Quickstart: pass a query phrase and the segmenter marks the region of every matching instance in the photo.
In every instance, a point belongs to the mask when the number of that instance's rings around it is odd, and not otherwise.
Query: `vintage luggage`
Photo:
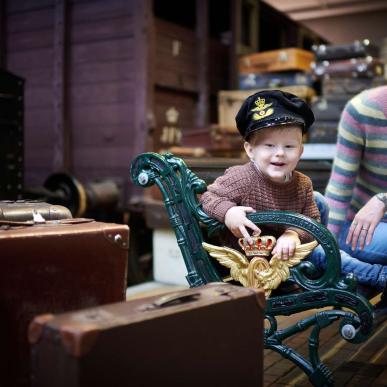
[[[232,157],[239,156],[244,152],[242,139],[235,126],[233,127],[221,127],[218,125],[211,125],[210,127],[184,130],[182,138],[182,145],[192,147],[195,154],[190,155],[187,153],[184,157],[205,157],[209,156]],[[175,154],[173,147],[169,149]],[[205,150],[205,155],[203,151],[199,152],[201,150]]]
[[[263,89],[256,89],[252,90],[241,90],[219,91],[218,96],[218,109],[219,127],[228,127],[233,128],[237,131],[235,120],[235,117],[245,99],[249,96]],[[282,87],[274,88],[294,94],[308,102],[316,93],[313,88],[306,86],[290,86],[286,87]]]
[[[208,156],[208,154],[205,148],[204,147],[190,146],[170,146],[166,151],[170,152],[180,157],[201,157]]]
[[[128,241],[128,227],[124,225],[103,223],[87,219],[65,219],[27,226],[7,226],[3,224],[0,228],[0,344],[0,386],[29,386],[29,350],[27,336],[27,328],[34,316],[44,313],[56,313],[125,300],[127,265]]]
[[[315,121],[313,125],[309,128],[308,133],[308,143],[336,143],[337,137],[337,130],[339,122],[337,121]]]
[[[316,77],[337,77],[370,78],[383,76],[384,72],[384,63],[379,59],[368,57],[366,58],[356,58],[345,60],[343,60],[316,62],[312,64],[312,68],[313,72]]]
[[[70,210],[63,206],[55,205],[39,201],[31,200],[21,200],[13,201],[5,200],[0,202],[0,221],[4,220],[13,221],[26,221],[33,220],[34,214],[38,214],[46,220],[68,219],[73,217]]]
[[[379,50],[377,46],[371,44],[368,39],[361,40],[363,41],[357,40],[351,44],[337,45],[313,45],[312,49],[316,56],[316,60],[320,61],[327,60],[347,59],[354,58],[371,56],[374,57],[379,57]]]
[[[312,62],[314,61],[315,57],[313,52],[297,48],[288,48],[284,49],[280,49],[260,52],[243,56],[239,59],[239,72],[243,74],[250,73],[258,73],[282,71],[310,71]]]
[[[239,88],[243,90],[255,89],[260,88],[272,88],[288,86],[297,86],[297,85],[313,87],[313,78],[310,73],[302,72],[296,71],[298,72],[281,72],[259,73],[255,73],[239,74]]]
[[[338,96],[332,97],[325,96],[321,97],[316,97],[312,100],[311,107],[314,114],[316,121],[339,121],[342,112],[345,106],[349,99],[349,97],[345,96]]]
[[[202,287],[185,290],[176,293],[108,305],[55,316],[45,315],[35,318],[29,329],[29,339],[32,346],[32,387],[81,387],[132,386],[153,387],[158,385],[171,387],[210,386],[234,387],[239,386],[262,386],[263,378],[262,366],[263,350],[263,312],[265,301],[262,292],[222,283],[213,283]]]
[[[339,78],[331,78],[325,79],[322,83],[322,95],[334,97],[337,96],[347,96],[348,99],[357,94],[367,89],[380,86],[385,84],[386,82],[383,77],[367,78],[347,78],[343,77]]]

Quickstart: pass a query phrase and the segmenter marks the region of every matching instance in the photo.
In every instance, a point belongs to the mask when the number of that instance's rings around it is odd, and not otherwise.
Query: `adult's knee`
[[[329,211],[329,207],[327,202],[325,198],[320,192],[316,191],[313,192],[314,195],[314,199],[316,203],[320,213],[321,221],[322,224],[327,225],[328,221]]]

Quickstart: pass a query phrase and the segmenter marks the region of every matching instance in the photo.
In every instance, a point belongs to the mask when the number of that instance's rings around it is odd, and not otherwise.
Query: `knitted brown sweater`
[[[201,200],[205,212],[210,216],[224,223],[225,214],[232,206],[247,206],[251,207],[256,211],[279,210],[284,210],[299,213],[314,219],[320,222],[320,216],[319,211],[313,197],[313,192],[312,183],[309,177],[299,172],[295,171],[290,181],[286,183],[275,183],[271,181],[256,168],[251,161],[243,165],[232,167],[226,170],[225,174],[216,179],[214,183],[208,186],[208,190],[202,195]],[[287,229],[295,230],[299,235],[301,242],[304,243],[313,239],[307,232],[296,228],[285,226],[270,227],[260,226],[262,234],[270,232],[274,233],[277,238]]]

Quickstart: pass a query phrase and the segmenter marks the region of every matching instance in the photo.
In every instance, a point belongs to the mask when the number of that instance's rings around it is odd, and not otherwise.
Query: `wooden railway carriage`
[[[303,45],[305,33],[297,24],[266,5],[254,0],[168,0],[38,0],[34,1],[14,0],[0,0],[0,66],[25,79],[25,183],[27,187],[41,185],[50,174],[60,171],[70,173],[83,183],[96,179],[114,179],[120,187],[121,196],[120,207],[125,209],[143,193],[127,182],[127,165],[140,152],[164,148],[178,139],[187,128],[208,128],[208,124],[217,122],[217,91],[237,87],[237,55],[257,51],[260,45],[265,49]],[[265,32],[273,16],[281,29],[274,34]],[[320,41],[314,36],[315,44]]]
[[[184,146],[190,145],[187,133],[199,130],[206,134],[197,145],[202,146],[207,143],[209,124],[218,122],[217,111],[217,91],[236,88],[238,81],[238,55],[257,51],[291,46],[307,48],[313,43],[323,42],[319,38],[267,5],[256,0],[109,0],[0,0],[0,66],[25,79],[24,128],[24,185],[27,189],[44,184],[48,176],[58,172],[69,174],[85,185],[96,180],[110,180],[118,186],[119,198],[115,213],[103,211],[86,214],[101,220],[129,222],[132,230],[131,236],[130,263],[136,264],[136,257],[145,254],[141,246],[150,246],[148,230],[143,236],[141,231],[147,229],[143,216],[144,192],[128,182],[126,168],[135,156],[143,151],[164,149],[181,139]],[[143,280],[142,269],[135,268],[128,273],[132,283]],[[273,19],[278,26],[274,33],[271,27]],[[58,203],[70,208],[72,203]],[[216,156],[223,156],[221,149]]]

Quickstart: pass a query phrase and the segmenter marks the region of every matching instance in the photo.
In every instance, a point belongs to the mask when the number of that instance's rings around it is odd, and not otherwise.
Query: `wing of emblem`
[[[240,282],[243,286],[248,287],[247,276],[247,270],[249,265],[249,261],[243,254],[236,250],[228,247],[221,247],[213,245],[203,242],[202,244],[205,250],[222,265],[230,268],[230,274],[233,279]]]
[[[282,282],[288,279],[290,275],[290,268],[300,263],[317,245],[317,241],[312,241],[312,242],[296,246],[294,256],[287,260],[283,260],[279,258],[277,254],[274,254],[270,260],[270,269],[262,272],[255,271],[257,282],[258,287],[264,288],[266,297],[270,295],[271,291],[277,288],[280,284]]]

